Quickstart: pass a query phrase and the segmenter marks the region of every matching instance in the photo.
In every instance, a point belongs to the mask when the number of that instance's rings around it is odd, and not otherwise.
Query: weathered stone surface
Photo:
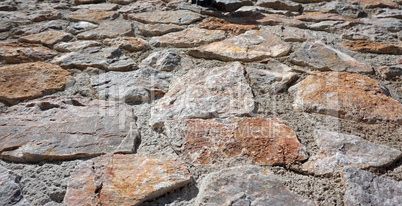
[[[84,9],[89,10],[96,10],[109,11],[113,11],[118,9],[119,7],[120,6],[116,4],[112,4],[113,2],[112,3],[108,3],[94,4],[85,4],[77,6],[72,7],[71,9],[74,10]]]
[[[138,13],[145,12],[162,11],[166,10],[166,4],[164,1],[156,0],[137,0],[137,1],[129,5],[124,6],[120,9],[119,10],[120,13]]]
[[[62,15],[61,14],[58,10],[52,9],[50,10],[42,10],[34,11],[30,13],[30,18],[32,22],[36,22],[49,20],[53,20],[61,18]]]
[[[324,71],[332,70],[333,71],[343,71],[361,73],[371,73],[374,71],[367,65],[359,62],[352,57],[345,53],[341,51],[335,49],[321,42],[309,43],[311,42],[305,42],[292,56],[292,63],[302,66],[309,66],[317,70]]]
[[[340,45],[349,49],[353,51],[364,52],[374,53],[381,54],[390,54],[401,55],[402,53],[402,43],[391,43],[383,42],[363,41],[350,41],[348,42],[342,42]]]
[[[243,6],[249,6],[253,5],[253,0],[215,0],[214,7],[221,11],[229,12],[234,11]]]
[[[293,27],[273,26],[266,30],[266,31],[271,33],[272,35],[276,35],[278,36],[286,42],[304,42],[308,40],[318,40],[322,38],[322,36],[320,36],[307,29],[302,29]]]
[[[51,20],[53,21],[35,23],[30,25],[25,25],[12,29],[13,36],[14,35],[26,35],[35,34],[47,31],[56,30],[62,30],[68,26],[69,22],[64,20]]]
[[[398,32],[402,30],[402,21],[394,18],[382,18],[376,19],[362,18],[361,21],[363,22],[372,29],[376,28],[377,30],[378,26],[380,28],[384,28],[391,32]]]
[[[342,167],[351,166],[360,168],[377,167],[382,167],[390,164],[402,157],[401,151],[382,145],[375,144],[353,135],[342,134],[340,133],[322,130],[316,130],[314,134],[316,142],[320,149],[319,153],[312,157],[303,165],[303,169],[315,174],[320,175],[331,173],[341,169]]]
[[[28,206],[30,205],[27,200],[23,197],[19,182],[18,177],[12,173],[13,172],[1,166],[0,167],[0,205],[4,205],[6,206],[10,205],[23,206]]]
[[[140,69],[141,68],[150,67],[157,69],[155,70],[164,71],[172,71],[179,67],[181,62],[181,57],[178,50],[172,49],[167,49],[161,51],[155,52],[151,54],[139,64]]]
[[[250,115],[254,109],[254,102],[251,90],[243,74],[245,70],[240,63],[236,62],[223,67],[209,68],[199,68],[190,70],[187,74],[176,80],[170,87],[168,92],[155,106],[151,115],[150,124],[155,125],[169,119],[204,118],[222,118],[232,116],[239,116]]]
[[[360,75],[341,72],[324,72],[313,76],[308,76],[305,80],[290,88],[296,90],[294,108],[308,112],[321,113],[336,116],[343,118],[355,120],[359,120],[371,123],[378,121],[389,121],[402,124],[402,105],[397,101],[387,96],[384,87],[374,80]]]
[[[112,20],[117,18],[119,14],[115,11],[110,11],[94,10],[80,9],[76,11],[75,11],[70,14],[69,19],[72,21],[85,21],[93,23],[100,23],[101,20]]]
[[[175,32],[180,31],[184,29],[184,27],[178,25],[172,24],[138,24],[137,27],[142,36],[158,36],[172,32]]]
[[[402,205],[402,182],[395,181],[376,176],[369,172],[365,171],[352,167],[346,167],[343,171],[343,178],[345,186],[346,191],[345,192],[344,201],[346,206],[359,205],[369,205],[376,206],[385,205],[389,206],[394,205]]]
[[[100,3],[106,0],[74,0],[74,4],[78,5],[83,4],[87,4]]]
[[[402,19],[402,10],[396,9],[383,9],[376,12],[378,13],[373,17],[378,18],[393,18]]]
[[[252,30],[240,35],[229,38],[219,42],[215,42],[210,44],[199,47],[189,51],[189,54],[196,57],[211,59],[219,59],[225,61],[241,60],[244,61],[254,61],[263,59],[269,57],[278,57],[286,55],[289,53],[291,47],[280,39],[278,36],[274,35],[268,31],[262,31]]]
[[[14,25],[10,22],[2,22],[4,21],[0,22],[0,32],[2,32],[9,31],[13,26]]]
[[[359,20],[352,18],[336,14],[327,13],[315,12],[304,12],[303,14],[295,18],[302,21],[316,22],[325,21],[348,21],[350,22],[361,23]]]
[[[378,8],[382,8],[386,7],[391,8],[397,8],[399,7],[397,3],[391,0],[347,0],[347,2],[355,3],[359,3],[360,4],[364,6],[362,7],[369,9]]]
[[[274,8],[272,9],[283,10],[287,10],[296,12],[300,11],[302,7],[301,4],[295,3],[291,1],[285,0],[258,0],[255,5],[263,7]]]
[[[277,14],[267,14],[263,13],[263,14],[256,15],[243,18],[243,21],[250,24],[270,25],[271,26],[278,25],[282,25],[295,27],[304,28],[305,24],[301,21],[297,19],[293,18],[289,18],[285,16]]]
[[[101,100],[93,101],[84,98],[76,97],[70,98],[48,97],[48,98],[17,105],[9,109],[0,119],[0,158],[13,161],[24,162],[55,161],[91,157],[107,153],[131,153],[134,151],[136,139],[138,136],[132,109],[127,105],[110,101],[106,102]]]
[[[129,14],[128,13],[127,18],[131,20],[135,20],[144,23],[153,23],[170,24],[187,25],[199,20],[201,20],[201,16],[199,14],[189,11],[182,11],[178,10],[180,11],[165,11],[145,12],[141,13]]]
[[[71,77],[69,72],[56,65],[39,62],[33,63],[26,63],[0,67],[0,101],[4,101],[10,104],[14,104],[21,100],[32,99],[63,89],[67,80]]]
[[[88,67],[94,67],[110,71],[114,71],[131,70],[136,68],[137,64],[130,58],[122,54],[121,50],[117,48],[113,47],[106,48],[96,47],[91,47],[83,50],[79,52],[71,52],[54,59],[53,62],[59,64],[63,67],[70,68],[77,68],[84,69]]]
[[[216,18],[208,18],[199,24],[198,27],[203,29],[214,30],[222,30],[230,34],[231,35],[238,35],[243,33],[249,30],[258,30],[258,26],[252,24],[246,25],[248,24],[236,24],[222,19]]]
[[[120,4],[125,4],[123,5],[129,4],[137,0],[109,0],[110,2]]]
[[[90,23],[90,22],[81,21],[77,23],[75,23],[73,24],[68,27],[67,28],[67,32],[69,32],[73,34],[76,34],[90,30],[91,30],[97,27],[98,25]]]
[[[86,48],[91,47],[101,46],[101,43],[96,41],[75,41],[73,42],[63,42],[59,43],[54,46],[54,49],[61,52],[69,52],[78,51]]]
[[[84,40],[96,39],[115,38],[121,36],[134,36],[134,29],[132,23],[127,21],[117,20],[115,21],[103,21],[97,28],[87,31],[81,33],[77,35],[78,40],[79,39],[86,39]]]
[[[109,46],[117,47],[121,49],[127,50],[133,52],[137,51],[146,50],[150,48],[150,47],[147,41],[143,39],[139,38],[131,37],[126,37],[120,37],[113,39],[106,39],[102,42],[105,44]]]
[[[182,0],[171,0],[167,5],[167,7],[176,9],[177,10],[187,10],[204,15],[216,17],[219,17],[223,16],[222,13],[215,8],[211,6],[206,7],[197,5],[196,3],[189,4],[188,1]],[[199,1],[200,3],[202,2],[200,1]]]
[[[51,47],[55,44],[62,41],[68,41],[72,39],[73,37],[74,36],[69,33],[68,33],[60,31],[48,31],[40,33],[36,34],[33,34],[26,36],[21,37],[19,40],[21,42],[31,43],[42,44],[46,46]]]
[[[210,165],[218,163],[224,163],[235,157],[244,156],[251,160],[253,163],[261,165],[284,165],[304,160],[308,158],[307,153],[297,139],[295,133],[278,119],[256,118],[231,118],[229,119],[223,119],[203,120],[197,119],[176,121],[178,120],[167,121],[165,124],[168,138],[176,151],[185,161],[189,162],[193,165]]]
[[[254,93],[267,94],[275,94],[286,90],[289,84],[296,80],[299,76],[295,73],[290,71],[293,69],[286,65],[272,59],[268,64],[254,64],[246,68],[247,77],[254,92]]]
[[[0,61],[4,64],[12,64],[28,62],[39,61],[43,61],[47,59],[51,58],[57,55],[57,52],[51,50],[41,45],[28,44],[12,43],[2,43],[4,44],[0,44]]]
[[[221,171],[209,174],[203,181],[200,187],[200,191],[194,204],[198,206],[211,205],[292,205],[296,206],[307,205],[316,205],[313,201],[298,195],[292,193],[281,183],[280,178],[276,176],[269,170],[255,166],[242,166],[221,170]]]
[[[145,68],[136,71],[128,72],[110,72],[104,73],[97,75],[91,77],[91,84],[96,96],[101,99],[121,101],[128,103],[139,103],[146,102],[157,97],[166,93],[169,87],[169,83],[166,79],[166,77],[164,74],[160,74],[157,70],[149,68]]]
[[[76,168],[69,183],[66,195],[64,199],[64,204],[68,206],[83,205],[124,205],[129,203],[131,205],[140,205],[145,201],[152,200],[168,192],[186,185],[191,182],[191,176],[185,164],[172,159],[156,156],[147,156],[139,154],[131,155],[107,155],[92,159],[81,164]]]
[[[185,48],[194,47],[221,40],[226,37],[225,32],[221,30],[211,30],[195,28],[191,28],[179,32],[169,33],[159,37],[154,37],[150,40],[150,44],[154,46],[163,47],[171,46]]]
[[[343,32],[342,33],[341,35],[342,39],[351,40],[362,40],[375,41],[384,42],[395,41],[395,37],[389,32],[391,31],[398,28],[398,26],[397,25],[389,24],[384,21],[382,25],[381,22],[376,22],[375,24],[371,25],[369,23],[356,25],[350,28],[340,30]],[[379,25],[374,25],[377,24],[381,24],[381,26]],[[382,20],[387,20],[385,19],[379,19]]]
[[[286,10],[276,10],[272,8],[268,8],[259,6],[244,6],[229,14],[233,17],[241,17],[245,18],[253,16],[258,17],[258,16],[262,16],[265,14],[275,14],[289,16],[296,16],[301,14],[298,12],[293,12]]]
[[[402,61],[401,64],[392,66],[386,66],[380,67],[376,69],[377,72],[382,78],[390,80],[402,77]]]
[[[352,4],[343,2],[331,1],[330,2],[326,2],[324,5],[319,7],[319,11],[325,13],[334,13],[353,18],[357,18],[364,17],[366,14],[362,7],[359,5]]]

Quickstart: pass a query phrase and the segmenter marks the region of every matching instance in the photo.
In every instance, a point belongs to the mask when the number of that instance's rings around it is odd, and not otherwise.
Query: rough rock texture
[[[300,49],[293,54],[292,61],[294,63],[303,66],[309,66],[317,70],[324,71],[332,70],[333,71],[344,71],[358,73],[371,73],[374,71],[367,65],[359,62],[352,57],[345,53],[341,51],[335,49],[321,42],[309,43],[311,42],[307,42],[302,45]]]
[[[185,25],[190,24],[201,19],[200,15],[190,11],[158,11],[156,12],[147,12],[127,15],[128,20],[129,19],[134,20],[144,23],[157,23],[168,24],[173,23],[171,24]]]
[[[48,21],[35,23],[30,25],[23,25],[16,27],[15,26],[12,30],[12,34],[13,36],[17,36],[19,35],[23,36],[40,33],[42,32],[55,30],[56,31],[62,30],[68,26],[70,22],[63,20],[51,20],[53,21]]]
[[[296,12],[300,11],[301,7],[302,8],[301,4],[296,3],[291,1],[285,0],[258,0],[256,4],[254,5],[271,8],[279,10],[286,10]]]
[[[313,201],[298,195],[292,193],[281,183],[280,179],[269,170],[254,166],[244,166],[242,167],[236,167],[209,174],[203,181],[200,187],[200,193],[197,197],[195,205],[274,205],[316,205]]]
[[[251,24],[236,24],[222,19],[216,18],[210,18],[205,20],[199,24],[199,28],[213,30],[222,30],[227,32],[231,35],[238,35],[243,33],[249,30],[258,30],[258,26]]]
[[[353,51],[365,52],[381,54],[390,54],[401,55],[402,53],[402,43],[397,44],[395,43],[380,42],[364,41],[356,41],[354,42],[342,42],[340,45],[345,47]]]
[[[314,132],[317,144],[320,148],[320,152],[316,155],[312,157],[303,165],[303,169],[307,170],[310,172],[320,175],[330,173],[340,169],[345,166],[351,166],[360,168],[377,167],[387,166],[402,157],[402,152],[398,150],[382,145],[372,143],[353,135],[349,135],[322,130],[318,130]]]
[[[46,46],[51,47],[55,44],[62,41],[68,41],[72,39],[74,37],[70,34],[65,32],[53,31],[46,31],[48,32],[44,32],[21,37],[19,40],[21,42],[31,43],[42,44]]]
[[[28,206],[30,205],[28,201],[24,198],[21,192],[21,189],[19,184],[18,177],[9,170],[1,166],[0,167],[0,204],[3,205],[13,205],[24,206]]]
[[[180,31],[184,29],[183,27],[175,24],[138,24],[137,27],[140,33],[145,36],[158,36],[172,32],[175,32]]]
[[[97,47],[101,46],[101,43],[96,41],[89,41],[91,40],[85,41],[85,40],[83,41],[67,42],[63,42],[59,43],[54,46],[54,49],[61,52],[70,52],[77,51],[90,47]]]
[[[171,71],[175,69],[179,66],[180,66],[181,61],[181,57],[179,51],[172,49],[168,49],[157,52],[151,54],[140,63],[139,67],[142,68],[147,67],[151,67],[156,69],[160,71]]]
[[[209,68],[197,68],[190,71],[185,75],[171,84],[168,92],[155,106],[150,121],[152,125],[154,125],[170,119],[197,118],[204,118],[238,116],[250,115],[254,108],[254,104],[253,95],[249,86],[244,76],[244,68],[240,63],[236,62],[223,67]]]
[[[100,21],[105,20],[112,20],[117,18],[119,14],[115,11],[92,10],[85,9],[80,9],[76,11],[75,11],[70,14],[69,19],[72,21],[85,21],[93,23],[100,23]]]
[[[94,101],[80,97],[70,98],[49,97],[43,99],[22,104],[12,107],[1,116],[0,121],[0,159],[22,162],[37,162],[45,160],[49,161],[68,160],[86,157],[91,157],[109,153],[130,153],[134,151],[136,138],[138,138],[138,134],[132,109],[128,106],[117,102]]]
[[[15,64],[27,62],[42,61],[49,59],[57,55],[57,52],[51,50],[43,46],[39,45],[28,44],[14,43],[3,43],[1,44],[0,45],[0,62],[4,64]]]
[[[386,95],[386,91],[379,83],[372,79],[356,74],[352,74],[341,72],[324,72],[313,76],[309,76],[301,82],[291,88],[296,91],[294,104],[294,108],[308,112],[312,112],[326,114],[354,120],[359,120],[371,123],[378,121],[390,121],[402,124],[402,104]]]
[[[209,44],[197,48],[189,51],[189,54],[196,57],[210,59],[217,59],[225,61],[235,61],[239,60],[246,61],[253,61],[263,59],[269,57],[278,57],[283,56],[289,53],[291,47],[280,39],[279,37],[268,32],[252,30],[240,35],[226,39],[222,41]]]
[[[134,52],[144,50],[146,50],[150,48],[149,43],[145,40],[140,38],[130,37],[118,37],[120,38],[110,39],[106,39],[102,42],[105,44],[109,46],[117,47],[123,50],[128,50],[126,51]]]
[[[346,206],[357,205],[390,205],[398,205],[402,204],[402,182],[398,182],[376,176],[369,172],[365,171],[352,167],[346,167],[343,171],[343,178],[346,190],[345,195],[344,201]]]
[[[402,77],[402,64],[398,64],[400,65],[390,66],[380,67],[375,70],[379,73],[382,78],[389,79],[396,79]]]
[[[96,28],[98,25],[89,22],[81,21],[77,23],[74,23],[71,25],[67,27],[67,31],[73,34],[77,34],[83,32]]]
[[[132,155],[120,155],[106,155],[81,163],[75,170],[70,181],[64,201],[65,204],[73,206],[78,205],[123,205],[129,202],[132,205],[141,205],[144,201],[151,200],[168,192],[181,187],[191,182],[191,176],[187,169],[187,166],[182,163],[172,159],[154,156],[147,156],[138,154]]]
[[[165,123],[168,138],[175,149],[184,159],[194,165],[201,165],[223,163],[237,156],[244,156],[250,159],[253,163],[261,165],[283,165],[305,160],[308,156],[302,145],[298,141],[295,133],[278,119],[256,118],[230,118],[228,119],[198,120],[186,120],[178,121],[176,120]]]
[[[218,10],[227,12],[234,11],[243,6],[249,6],[253,4],[253,0],[215,0],[215,3],[214,8],[215,6]]]
[[[121,21],[115,20],[117,21],[103,21],[97,28],[87,31],[81,33],[77,35],[78,40],[79,39],[83,39],[87,40],[92,39],[96,39],[115,38],[121,36],[134,36],[134,29],[132,23],[127,21]]]
[[[18,101],[35,98],[61,90],[65,87],[67,80],[71,77],[69,72],[56,65],[39,62],[35,62],[33,63],[26,63],[0,67],[0,100],[12,105],[17,103]]]

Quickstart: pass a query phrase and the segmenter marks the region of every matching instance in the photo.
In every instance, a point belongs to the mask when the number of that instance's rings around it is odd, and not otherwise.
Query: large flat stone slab
[[[36,98],[62,90],[65,86],[67,81],[71,77],[69,72],[56,65],[40,62],[36,62],[34,63],[29,63],[17,64],[0,67],[0,100],[12,105],[17,103],[22,100],[32,99]]]
[[[191,176],[185,164],[169,158],[154,156],[147,156],[139,154],[131,155],[106,155],[84,162],[78,166],[73,173],[67,188],[67,192],[63,203],[68,206],[85,205],[124,205],[129,203],[131,205],[141,205],[144,201],[152,200],[168,192],[186,185],[191,182]]]
[[[320,149],[319,153],[311,158],[303,165],[303,169],[318,175],[328,174],[339,170],[345,166],[351,166],[360,168],[379,167],[387,166],[402,157],[402,152],[398,150],[382,145],[375,144],[353,135],[349,135],[340,133],[322,130],[316,130],[314,134],[316,142]]]
[[[173,24],[183,25],[187,25],[195,22],[199,20],[201,20],[201,15],[198,14],[190,11],[183,10],[179,10],[177,11],[164,11],[146,12],[140,13],[128,14],[126,18],[144,23],[155,24],[155,23],[168,24],[172,23]]]
[[[291,205],[295,206],[308,205],[316,205],[314,202],[306,198],[291,192],[284,186],[279,177],[275,176],[272,172],[266,169],[255,166],[243,166],[241,167],[235,167],[212,173],[205,177],[200,187],[200,191],[195,201],[195,205],[199,206],[210,205]]]
[[[68,26],[69,22],[65,20],[51,20],[53,21],[48,21],[35,23],[27,25],[22,25],[18,27],[13,28],[11,31],[14,36],[18,35],[25,36],[33,34],[35,34],[47,31],[56,30],[62,30]]]
[[[52,58],[57,55],[57,52],[53,51],[48,48],[41,45],[28,44],[16,43],[3,43],[1,44],[0,45],[0,62],[4,64],[15,64],[29,62],[40,61],[44,61],[48,59]]]
[[[69,18],[70,21],[85,21],[93,23],[99,23],[103,20],[111,20],[116,19],[119,15],[119,13],[115,11],[94,10],[83,9],[80,9],[71,13],[68,18]]]
[[[211,30],[222,30],[229,34],[233,36],[241,34],[249,30],[258,30],[258,26],[253,24],[242,24],[232,23],[226,20],[213,17],[215,18],[209,18],[205,20],[198,25],[199,28]]]
[[[0,205],[7,205],[26,206],[30,206],[29,202],[23,197],[19,182],[18,177],[9,170],[1,166],[0,167]]]
[[[383,7],[392,8],[397,8],[399,7],[397,3],[395,1],[389,0],[347,0],[347,2],[356,3],[358,3],[364,6],[364,8],[368,9],[379,8],[385,8]]]
[[[251,30],[243,34],[226,39],[222,41],[209,44],[190,50],[189,54],[195,57],[210,59],[217,59],[225,61],[255,61],[270,57],[278,57],[283,56],[288,54],[291,48],[288,44],[282,41],[280,37],[273,35],[268,31],[263,31]]]
[[[13,106],[3,114],[0,119],[0,159],[22,162],[54,161],[75,159],[85,157],[91,157],[103,154],[116,153],[133,153],[135,146],[135,141],[138,136],[132,108],[124,104],[111,101],[106,102],[101,100],[93,101],[79,97],[66,98],[60,97],[49,97],[43,99]]]
[[[302,66],[309,66],[317,70],[323,71],[327,71],[331,70],[341,72],[339,71],[344,71],[358,73],[372,73],[374,70],[367,65],[359,62],[349,55],[343,52],[333,48],[321,42],[317,42],[313,43],[309,42],[305,42],[292,56],[292,63]]]
[[[401,55],[402,53],[402,43],[392,43],[384,42],[364,41],[350,41],[346,42],[342,42],[340,45],[349,49],[353,51],[364,52],[382,54],[386,54]]]
[[[287,10],[295,12],[299,12],[300,11],[302,7],[301,4],[297,3],[287,0],[258,0],[255,5],[258,6],[264,7],[271,8],[279,10]]]
[[[94,29],[87,31],[81,33],[77,35],[78,40],[79,39],[86,39],[84,40],[96,39],[115,38],[121,36],[134,36],[134,29],[132,23],[127,21],[117,20],[115,21],[102,21],[98,27]]]
[[[86,41],[85,40],[83,41],[64,42],[61,42],[55,45],[54,48],[56,50],[62,52],[70,52],[79,51],[86,48],[91,47],[97,47],[101,46],[101,43],[97,41],[90,40]]]
[[[399,182],[375,176],[375,175],[369,172],[361,170],[357,168],[351,167],[346,167],[343,171],[343,178],[345,186],[345,191],[344,202],[346,206],[359,205],[386,206],[398,205],[402,204],[402,182]]]
[[[186,161],[194,165],[210,165],[228,162],[235,157],[243,156],[249,159],[254,163],[260,165],[284,165],[302,161],[308,158],[307,153],[297,139],[296,134],[280,120],[275,118],[270,119],[266,118],[231,118],[227,119],[222,119],[202,120],[198,119],[186,120],[176,120],[165,122],[166,132],[171,144],[179,155]]]
[[[119,37],[112,39],[107,39],[103,40],[103,43],[109,46],[116,47],[120,48],[118,49],[126,50],[132,52],[140,51],[142,50],[146,50],[150,48],[149,42],[141,38],[129,37],[130,36],[125,36],[123,37]]]
[[[163,98],[158,101],[153,110],[149,124],[154,125],[170,119],[205,118],[219,118],[233,116],[239,116],[250,115],[254,109],[254,103],[252,91],[244,76],[244,68],[240,63],[236,62],[222,67],[210,68],[199,68],[193,69],[183,76],[172,83],[168,91]]]
[[[137,24],[137,28],[141,35],[146,36],[158,36],[163,35],[168,33],[180,31],[184,29],[182,26],[174,24]]]
[[[384,87],[374,80],[357,74],[353,74],[342,72],[323,72],[313,76],[309,76],[301,82],[289,89],[295,93],[294,108],[307,112],[319,113],[358,121],[362,121],[370,123],[374,123],[378,121],[387,121],[394,122],[398,124],[402,124],[402,105],[397,101],[387,96]]]
[[[59,42],[63,42],[71,40],[74,36],[72,34],[60,31],[48,31],[40,33],[36,34],[33,34],[19,38],[19,41],[22,42],[38,44],[42,44],[46,46],[51,47],[55,44]]]

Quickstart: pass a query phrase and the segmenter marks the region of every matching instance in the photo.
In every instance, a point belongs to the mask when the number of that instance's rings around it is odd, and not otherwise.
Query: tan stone
[[[48,48],[41,45],[30,44],[12,43],[2,43],[4,44],[0,44],[0,62],[4,64],[12,64],[28,62],[39,61],[43,61],[47,59],[51,58],[57,55],[57,52],[53,51]]]
[[[347,0],[347,2],[363,4],[364,8],[370,9],[375,8],[381,8],[385,7],[392,8],[399,8],[398,4],[395,2],[391,0]]]
[[[253,163],[261,165],[283,165],[305,160],[308,156],[302,145],[298,141],[295,133],[281,121],[275,118],[270,119],[264,118],[232,118],[228,119],[220,119],[206,120],[196,119],[192,120],[172,121],[166,123],[167,133],[173,145],[181,145],[175,149],[185,160],[195,165],[203,165],[219,163],[223,163],[237,156],[244,156],[251,160]]]
[[[216,18],[208,18],[199,24],[198,27],[203,29],[214,30],[221,30],[225,31],[231,35],[238,35],[243,33],[249,30],[258,30],[258,26],[251,24],[236,24],[222,19]]]
[[[38,44],[42,44],[46,46],[51,47],[55,44],[62,41],[68,41],[72,39],[73,37],[74,36],[69,33],[58,31],[47,31],[45,32],[40,33],[36,34],[32,34],[27,36],[20,37],[19,41],[21,42],[34,43]]]
[[[402,53],[402,43],[393,43],[383,42],[363,41],[347,41],[349,42],[344,42],[340,43],[340,45],[349,49],[353,51],[364,52],[382,54],[390,54],[401,55]]]
[[[80,9],[76,11],[75,11],[70,14],[69,19],[72,21],[86,21],[94,23],[98,23],[102,20],[106,20],[109,19],[111,20],[117,18],[119,14],[115,11],[92,10],[83,9]]]
[[[244,61],[254,61],[259,60],[270,57],[278,57],[283,56],[288,54],[291,48],[289,45],[284,42],[277,36],[268,31],[263,31],[251,30],[243,34],[229,38],[219,42],[216,42],[199,47],[189,51],[189,54],[195,57],[210,59],[217,59],[225,61],[235,61],[239,60]]]
[[[120,155],[106,155],[84,162],[78,166],[73,173],[67,188],[67,192],[64,199],[64,204],[68,206],[85,205],[140,205],[145,201],[154,199],[168,192],[181,187],[191,182],[191,177],[186,165],[182,163],[169,158],[154,156],[147,156],[139,154],[131,155]]]
[[[301,15],[296,17],[296,19],[303,21],[317,22],[326,21],[345,21],[358,23],[362,23],[360,20],[349,17],[344,16],[337,14],[328,13],[312,12],[305,12]]]
[[[184,29],[184,27],[178,25],[172,24],[141,24],[137,25],[137,27],[140,32],[143,36],[157,36],[165,34],[172,32],[175,32],[180,31]]]
[[[98,27],[94,29],[87,31],[81,33],[77,35],[78,40],[79,39],[84,39],[86,40],[97,39],[114,38],[122,36],[134,36],[134,29],[132,24],[133,23],[128,21],[122,20],[116,20],[114,21],[102,21]]]
[[[0,67],[0,100],[5,101],[10,104],[15,104],[17,101],[36,98],[52,92],[58,91],[64,88],[66,82],[70,77],[70,73],[67,71],[56,65],[39,62],[28,63],[6,66]]]
[[[144,23],[157,23],[168,24],[173,23],[171,24],[187,25],[195,22],[196,21],[201,20],[201,16],[199,14],[189,11],[183,10],[179,10],[177,11],[165,11],[145,12],[141,13],[129,14],[126,18]]]
[[[109,46],[117,47],[121,49],[127,50],[132,52],[144,50],[149,49],[150,47],[147,41],[143,39],[139,38],[131,37],[118,37],[120,38],[112,39],[106,39],[102,42],[105,44]]]
[[[387,96],[384,92],[384,90],[380,84],[374,80],[357,74],[353,74],[342,72],[324,72],[314,76],[309,76],[304,80],[291,88],[291,91],[296,90],[294,108],[308,112],[320,113],[348,119],[357,120],[372,123],[379,121],[391,121],[402,125],[402,105],[397,101]]]
[[[290,18],[282,15],[276,14],[267,14],[263,13],[263,14],[255,16],[246,17],[242,20],[250,24],[270,25],[281,25],[304,28],[305,24],[303,22],[299,20],[294,18]]]

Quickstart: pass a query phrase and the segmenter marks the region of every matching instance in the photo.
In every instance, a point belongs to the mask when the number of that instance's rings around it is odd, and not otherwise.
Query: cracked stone
[[[0,167],[0,205],[7,205],[26,206],[30,206],[29,202],[23,197],[22,190],[20,187],[20,184],[17,176],[11,171],[1,166]]]
[[[346,21],[350,22],[361,23],[360,20],[349,17],[336,14],[327,13],[315,12],[304,12],[303,14],[295,18],[302,21],[316,22],[327,21]]]
[[[123,205],[128,203],[131,205],[140,205],[146,201],[152,200],[169,192],[186,185],[191,182],[191,176],[185,164],[170,158],[155,156],[146,156],[141,154],[127,155],[117,155],[107,155],[95,158],[84,162],[77,166],[68,185],[64,202],[67,206],[84,205],[119,205]]]
[[[318,175],[329,174],[341,169],[342,167],[349,166],[357,167],[362,169],[372,167],[383,167],[391,164],[402,157],[402,152],[396,149],[391,148],[387,146],[372,143],[368,141],[364,140],[357,136],[322,130],[316,130],[314,134],[317,144],[320,149],[319,153],[312,157],[303,165],[303,169]]]
[[[72,7],[71,9],[74,10],[84,9],[89,10],[94,10],[109,11],[113,11],[118,9],[119,7],[120,6],[116,4],[112,4],[113,2],[112,3],[108,3],[94,4],[85,4],[77,6]]]
[[[39,62],[29,63],[17,64],[0,67],[0,100],[8,103],[9,104],[15,104],[19,101],[28,99],[32,99],[51,93],[62,90],[66,84],[67,80],[71,77],[69,72],[56,65]]]
[[[115,38],[121,36],[134,36],[134,29],[132,23],[127,21],[115,20],[117,21],[103,21],[97,28],[86,31],[79,34],[77,36],[78,40],[79,39],[91,40],[96,39]]]
[[[387,54],[402,55],[402,43],[393,43],[383,42],[363,41],[347,41],[349,42],[344,42],[340,43],[340,45],[349,49],[353,51],[364,52],[382,54]]]
[[[290,92],[295,92],[295,96],[294,107],[299,110],[316,113],[324,114],[358,121],[362,121],[370,123],[374,123],[378,121],[385,121],[394,122],[398,124],[402,124],[402,104],[388,96],[388,90],[384,87],[374,80],[357,74],[353,74],[342,72],[323,72],[313,76],[309,76],[301,82],[290,88]]]
[[[360,18],[365,16],[366,15],[367,15],[361,6],[343,2],[329,1],[331,2],[327,2],[322,6],[320,6],[317,10],[324,13],[333,13],[349,17],[354,18]]]
[[[228,161],[233,158],[243,156],[249,159],[254,163],[260,165],[284,165],[302,161],[308,158],[307,152],[299,142],[294,132],[282,122],[278,119],[274,118],[269,119],[265,118],[231,118],[227,119],[221,119],[203,120],[199,119],[187,120],[175,120],[164,122],[168,137],[176,152],[186,161],[194,165],[211,165]]]
[[[249,30],[258,30],[258,26],[251,24],[240,24],[232,23],[228,21],[222,19],[216,18],[208,18],[199,24],[198,27],[203,29],[214,30],[222,30],[227,32],[231,35],[233,36],[241,34]]]
[[[140,68],[151,67],[156,69],[160,71],[172,71],[179,67],[181,62],[181,57],[179,51],[178,51],[174,49],[167,49],[161,51],[155,52],[151,54],[145,59],[141,62],[139,66]]]
[[[192,56],[200,58],[211,59],[218,59],[224,61],[254,61],[264,59],[270,57],[278,57],[283,56],[288,54],[291,48],[288,44],[284,42],[277,36],[268,31],[263,31],[251,30],[243,34],[226,39],[222,41],[209,44],[190,50],[189,53]]]
[[[48,48],[41,45],[30,44],[12,43],[3,43],[1,44],[0,45],[0,62],[4,64],[14,64],[27,62],[42,61],[49,59],[57,55],[57,52],[53,51]]]
[[[91,47],[97,47],[101,46],[101,43],[96,41],[76,41],[72,42],[61,42],[55,45],[54,48],[56,50],[62,52],[68,52],[79,51],[86,48]]]
[[[91,157],[103,154],[118,153],[132,153],[134,150],[138,133],[136,127],[132,108],[122,103],[100,100],[94,101],[81,97],[49,97],[43,99],[22,104],[11,107],[4,113],[0,119],[0,158],[2,159],[20,162],[32,162],[70,160],[85,157]]]
[[[184,29],[184,27],[178,25],[172,24],[139,24],[138,23],[137,28],[141,34],[141,35],[146,36],[158,36],[163,35],[168,33],[180,31]]]
[[[297,19],[293,18],[289,18],[285,16],[277,14],[272,14],[260,13],[262,14],[252,16],[244,17],[243,20],[246,23],[253,24],[268,25],[272,26],[277,25],[282,25],[294,27],[304,28],[305,24],[301,21]]]
[[[119,16],[118,12],[114,11],[91,10],[84,9],[80,9],[76,11],[75,11],[70,14],[69,19],[72,21],[85,21],[93,23],[99,23],[103,20],[111,20],[115,19]]]
[[[133,52],[150,49],[150,47],[149,43],[145,40],[140,38],[130,37],[119,37],[115,39],[106,39],[102,42],[105,44],[109,46],[118,47],[118,48]]]
[[[210,68],[199,68],[190,70],[187,74],[178,79],[170,86],[169,90],[162,99],[159,100],[151,114],[150,124],[154,126],[161,123],[166,120],[173,119],[202,118],[220,118],[234,116],[241,116],[250,115],[254,109],[254,101],[251,89],[244,76],[244,68],[239,62],[235,62],[222,67]]]
[[[201,15],[198,14],[190,11],[184,11],[164,11],[146,12],[140,13],[128,14],[126,18],[144,23],[154,24],[155,23],[166,24],[170,24],[187,25],[195,22],[201,20]]]
[[[38,44],[42,44],[46,46],[51,47],[55,44],[59,42],[69,41],[73,38],[72,34],[60,31],[47,31],[40,33],[36,34],[32,34],[27,36],[20,37],[19,40],[21,42],[31,43]]]
[[[62,30],[68,26],[69,22],[64,20],[51,20],[53,21],[35,23],[30,25],[25,25],[12,29],[12,32],[14,36],[16,35],[20,35],[24,36],[32,34],[35,34],[47,31],[56,30]]]

